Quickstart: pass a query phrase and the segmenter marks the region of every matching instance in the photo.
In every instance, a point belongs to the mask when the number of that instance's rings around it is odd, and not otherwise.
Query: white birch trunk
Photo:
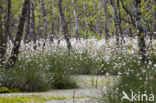
[[[100,32],[98,30],[98,26],[97,19],[95,19],[95,23],[96,33]],[[94,13],[95,12],[97,12],[96,5],[96,4],[95,0],[93,2]],[[95,14],[96,16],[96,13]]]
[[[71,0],[73,1],[73,7],[74,11],[73,9],[75,20],[76,24],[75,22],[76,30],[76,39],[79,40],[80,40],[79,31],[79,23],[76,11],[75,2],[75,0]]]

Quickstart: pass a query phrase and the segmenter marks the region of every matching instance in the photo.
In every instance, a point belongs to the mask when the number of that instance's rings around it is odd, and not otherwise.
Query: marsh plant
[[[119,79],[113,87],[108,86],[107,92],[103,99],[103,100],[100,101],[100,103],[106,103],[103,101],[107,101],[109,103],[128,103],[132,102],[141,103],[149,102],[151,103],[155,103],[156,93],[156,70],[156,53],[155,49],[151,49],[147,54],[147,59],[144,64],[143,62],[142,64],[141,58],[136,51],[135,53],[129,54],[127,51],[126,55],[123,51],[119,51],[121,52],[119,53],[123,55],[115,55],[120,57],[113,62],[115,62],[118,69],[118,74],[116,75]]]
[[[113,88],[109,89],[107,87],[107,101],[114,103],[118,103],[122,95],[123,90],[128,93],[133,89],[134,93],[141,92],[153,93],[155,86],[155,71],[156,67],[155,52],[155,42],[152,43],[153,47],[149,49],[147,62],[143,65],[140,61],[140,58],[138,54],[138,50],[137,39],[127,38],[124,40],[127,42],[120,47],[116,48],[115,39],[111,38],[107,43],[104,39],[100,40],[92,39],[87,40],[88,44],[86,47],[86,40],[82,39],[79,42],[74,39],[71,39],[72,47],[72,51],[70,54],[66,48],[66,44],[64,40],[60,42],[59,47],[57,44],[57,40],[55,40],[53,44],[47,40],[44,50],[43,47],[44,40],[37,41],[38,46],[35,51],[33,47],[34,44],[30,42],[29,44],[21,43],[20,54],[18,60],[14,66],[10,71],[6,71],[1,69],[0,73],[1,73],[0,77],[1,87],[6,87],[10,89],[18,89],[21,91],[44,91],[53,88],[59,89],[72,88],[77,88],[76,83],[69,77],[72,75],[82,74],[103,75],[108,75],[106,76],[112,75],[116,76],[117,80],[118,80]],[[7,54],[8,56],[11,49],[8,49]],[[11,48],[11,42],[8,46]],[[106,97],[103,98],[106,99]]]

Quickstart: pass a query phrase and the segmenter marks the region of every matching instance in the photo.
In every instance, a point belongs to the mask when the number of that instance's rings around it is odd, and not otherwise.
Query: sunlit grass
[[[69,98],[65,97],[61,97],[49,96],[39,96],[36,95],[32,96],[26,96],[12,97],[0,97],[0,103],[45,103],[46,101],[59,100],[65,100]]]
[[[74,97],[65,97],[53,96],[49,96],[37,95],[33,95],[31,96],[25,96],[11,97],[0,97],[0,103],[44,103],[48,101],[60,101],[74,99],[72,98]],[[73,98],[75,99],[79,100],[77,99],[83,99],[87,97],[84,96],[76,96],[76,97]]]

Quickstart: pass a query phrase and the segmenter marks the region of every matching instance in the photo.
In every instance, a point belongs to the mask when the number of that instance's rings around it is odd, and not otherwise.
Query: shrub
[[[10,93],[12,91],[10,90],[6,87],[0,87],[0,93]]]

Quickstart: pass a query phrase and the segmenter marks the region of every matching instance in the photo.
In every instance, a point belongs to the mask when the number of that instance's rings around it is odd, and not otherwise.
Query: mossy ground
[[[66,100],[74,98],[72,97],[62,97],[48,96],[36,95],[32,95],[34,96],[26,96],[12,97],[0,97],[0,103],[45,103],[46,101],[50,101],[55,100],[53,101],[58,100]],[[86,97],[83,96],[78,96],[80,97],[75,97],[75,99],[82,99]]]
[[[32,96],[26,96],[12,97],[0,97],[0,103],[43,103],[47,101],[58,100],[65,100],[69,98],[65,97],[61,97],[49,96],[43,96],[39,95],[41,96],[34,95]]]

